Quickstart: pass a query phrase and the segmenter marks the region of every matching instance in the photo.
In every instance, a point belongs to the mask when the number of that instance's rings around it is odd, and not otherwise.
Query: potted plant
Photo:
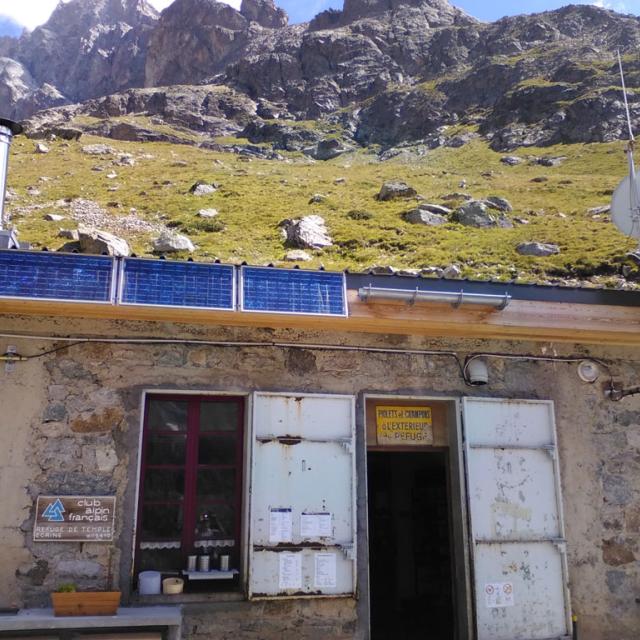
[[[104,615],[115,615],[120,603],[121,593],[117,591],[78,591],[76,585],[72,583],[65,583],[60,585],[51,596],[55,616],[81,616]]]

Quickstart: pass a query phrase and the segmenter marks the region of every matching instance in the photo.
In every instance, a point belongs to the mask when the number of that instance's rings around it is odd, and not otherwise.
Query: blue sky
[[[571,0],[521,0],[517,2],[510,0],[452,0],[455,4],[477,18],[487,21],[495,20],[506,15],[537,12],[557,8],[567,3]],[[0,16],[10,17],[19,23],[32,29],[46,21],[59,0],[0,0]],[[276,3],[288,12],[292,22],[301,22],[309,20],[320,11],[330,8],[342,8],[343,0],[276,0]],[[640,0],[582,0],[582,4],[594,4],[626,13],[640,14]],[[171,4],[172,0],[147,0],[160,10]],[[238,8],[242,0],[221,0]],[[9,33],[7,25],[0,24],[0,32]]]

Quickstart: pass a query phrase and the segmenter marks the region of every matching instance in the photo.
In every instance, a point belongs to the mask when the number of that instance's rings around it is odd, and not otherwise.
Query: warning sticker
[[[433,445],[434,441],[432,414],[431,408],[426,406],[376,406],[377,439],[378,445],[387,445],[416,446]]]
[[[514,606],[514,591],[512,583],[486,583],[484,589],[485,599],[487,608],[501,608]]]

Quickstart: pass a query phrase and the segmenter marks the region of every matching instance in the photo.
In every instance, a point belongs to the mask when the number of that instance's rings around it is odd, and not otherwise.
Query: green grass
[[[500,163],[501,153],[492,152],[484,141],[476,140],[459,149],[441,148],[414,162],[400,161],[381,162],[364,150],[327,162],[312,163],[298,154],[285,154],[287,161],[245,161],[236,155],[217,153],[185,145],[127,143],[84,136],[80,142],[52,142],[49,155],[34,154],[34,142],[19,137],[14,143],[10,164],[9,185],[21,198],[9,204],[9,211],[32,205],[43,206],[13,220],[23,241],[58,249],[65,241],[57,237],[59,227],[74,228],[68,219],[56,224],[42,219],[48,212],[69,215],[54,204],[57,199],[80,198],[97,201],[115,217],[136,209],[139,218],[185,230],[197,246],[196,258],[261,264],[282,261],[286,252],[278,225],[282,219],[317,214],[324,217],[336,246],[313,254],[312,266],[357,270],[379,265],[416,269],[460,264],[464,276],[475,278],[516,278],[537,283],[555,276],[588,276],[596,284],[610,284],[611,265],[619,265],[635,243],[618,232],[610,222],[593,220],[586,210],[609,202],[611,190],[627,172],[622,143],[561,146],[515,152],[521,156],[538,155],[567,156],[561,167],[548,168],[526,163],[511,168]],[[379,202],[374,198],[384,181],[392,179],[404,179],[429,201],[439,203],[443,194],[464,190],[478,199],[492,195],[507,197],[515,207],[512,215],[530,222],[507,229],[477,230],[454,224],[433,228],[407,224],[400,215],[416,205],[416,201]],[[117,179],[107,179],[113,156],[84,156],[81,146],[100,141],[137,158],[136,167],[116,166]],[[563,253],[549,258],[521,257],[514,251],[518,243],[531,240],[558,243]],[[195,197],[187,192],[196,180],[218,181],[222,188],[211,196]],[[151,234],[123,234],[138,255],[151,254]],[[216,208],[221,214],[213,221],[202,220],[195,215],[202,208]],[[327,195],[326,202],[309,205],[309,199],[315,192]],[[28,196],[25,190],[32,185],[41,190],[41,196]],[[533,177],[548,176],[546,183],[532,183]],[[345,184],[333,184],[338,176],[347,179]],[[91,171],[98,164],[107,168],[101,172]],[[463,178],[468,184],[463,190],[458,185]],[[41,176],[52,178],[47,182],[38,182]],[[354,215],[354,210],[371,215]],[[106,190],[118,185],[116,192]]]

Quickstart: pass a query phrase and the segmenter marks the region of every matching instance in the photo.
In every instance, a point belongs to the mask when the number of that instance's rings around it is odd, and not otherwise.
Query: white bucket
[[[156,571],[144,571],[139,574],[138,579],[139,577],[138,590],[140,595],[156,595],[161,593],[161,573]]]

